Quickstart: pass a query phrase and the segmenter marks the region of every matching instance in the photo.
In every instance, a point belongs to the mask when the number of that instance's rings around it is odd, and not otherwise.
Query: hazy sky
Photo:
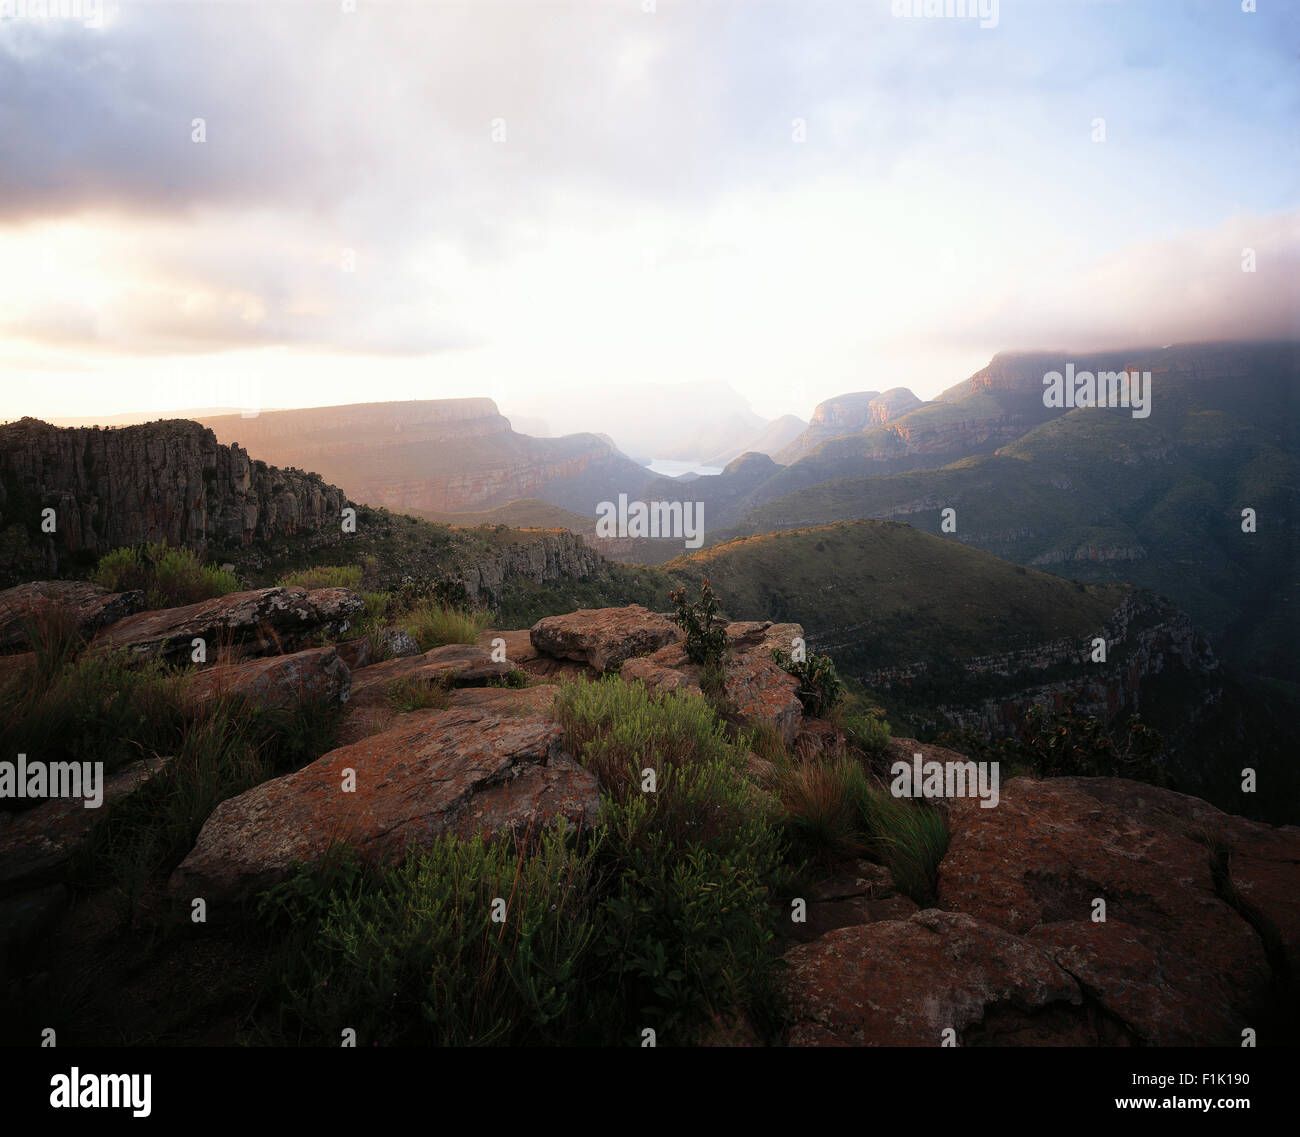
[[[388,3],[331,1],[141,3],[123,0],[100,21],[22,16],[37,0],[0,0],[0,418],[229,406],[281,407],[490,394],[507,412],[566,422],[617,414],[620,384],[729,382],[761,415],[800,414],[837,392],[907,385],[926,398],[979,369],[997,349],[1147,345],[1195,339],[1300,336],[1299,4],[1264,0],[1249,14],[1234,0],[1124,2],[1000,0],[994,28],[973,19],[894,16],[898,0]],[[1241,271],[1244,248],[1255,249],[1256,272]]]

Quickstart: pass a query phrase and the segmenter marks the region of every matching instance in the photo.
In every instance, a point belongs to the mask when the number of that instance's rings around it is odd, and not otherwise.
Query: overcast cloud
[[[122,3],[100,30],[69,20],[0,19],[0,416],[62,416],[212,406],[211,394],[257,383],[263,406],[325,405],[374,399],[492,394],[506,409],[565,422],[565,401],[611,398],[619,384],[726,381],[764,415],[809,414],[815,401],[843,391],[908,385],[929,398],[1004,349],[1109,346],[1300,335],[1300,207],[1296,139],[1300,100],[1294,57],[1300,10],[1272,3],[1253,15],[1224,3],[1001,2],[997,28],[962,20],[893,18],[888,0],[808,3],[639,2],[412,4],[268,3]],[[1242,273],[1243,249],[1255,249],[1256,273]],[[206,142],[191,141],[193,119],[205,120]]]

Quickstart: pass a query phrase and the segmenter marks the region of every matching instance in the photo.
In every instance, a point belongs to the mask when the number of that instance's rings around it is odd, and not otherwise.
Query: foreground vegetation
[[[314,705],[278,715],[229,697],[197,706],[187,697],[185,672],[84,653],[52,617],[31,670],[4,687],[5,745],[52,755],[66,733],[70,755],[120,766],[134,757],[170,756],[166,770],[100,818],[66,878],[85,905],[107,904],[110,915],[90,986],[59,988],[52,1013],[67,1040],[120,1041],[95,1033],[103,993],[170,961],[218,950],[230,958],[182,985],[150,1040],[183,1041],[219,1007],[233,1042],[336,1045],[345,1026],[364,1044],[640,1044],[651,1029],[661,1045],[730,1041],[780,1043],[786,1021],[779,955],[790,933],[791,901],[840,861],[866,855],[893,866],[902,888],[925,900],[946,839],[930,812],[891,799],[869,771],[871,754],[853,745],[831,755],[798,758],[766,731],[739,732],[703,700],[655,695],[615,677],[561,687],[555,708],[569,751],[598,777],[603,793],[599,822],[589,833],[560,829],[489,843],[442,837],[397,866],[362,865],[346,847],[268,891],[234,928],[196,930],[166,896],[165,882],[220,801],[311,761],[335,745],[341,712]],[[439,705],[443,692],[395,692],[397,709]],[[19,1006],[10,1026],[19,1031],[37,1009]],[[771,769],[755,769],[753,751],[760,751]]]

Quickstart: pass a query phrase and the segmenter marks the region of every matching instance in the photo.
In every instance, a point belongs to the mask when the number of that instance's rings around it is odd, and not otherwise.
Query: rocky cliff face
[[[604,561],[601,554],[586,545],[581,537],[569,532],[548,533],[528,542],[507,546],[493,556],[481,558],[461,565],[455,575],[462,580],[471,599],[478,603],[493,607],[498,603],[503,589],[513,580],[524,579],[537,583],[560,578],[585,579],[596,573]]]
[[[1186,616],[1161,598],[1139,590],[1127,594],[1113,615],[1095,634],[1106,641],[1107,662],[1094,664],[1092,640],[1060,639],[961,661],[962,670],[969,679],[1002,687],[996,695],[968,700],[955,699],[937,708],[961,727],[996,736],[1015,730],[1023,722],[1025,710],[1035,704],[1059,707],[1067,694],[1077,694],[1079,711],[1105,719],[1141,711],[1141,683],[1176,663],[1190,672],[1206,676],[1218,673],[1219,665],[1205,639]],[[857,677],[870,688],[888,690],[923,682],[932,669],[929,660],[918,661],[868,672]]]
[[[34,418],[0,426],[0,574],[12,579],[56,573],[70,565],[95,558],[114,547],[163,540],[205,551],[208,546],[233,547],[300,533],[340,534],[341,512],[347,501],[343,492],[315,475],[292,469],[279,469],[251,459],[241,447],[220,445],[212,431],[190,421],[172,420],[114,429],[53,427]],[[54,532],[42,531],[43,510],[53,509]]]

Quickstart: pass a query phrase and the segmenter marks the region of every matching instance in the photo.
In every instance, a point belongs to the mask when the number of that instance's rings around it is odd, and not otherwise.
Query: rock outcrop
[[[344,703],[350,698],[351,672],[334,647],[324,646],[289,654],[208,666],[195,670],[191,675],[185,692],[191,704],[197,706],[222,697],[247,699],[261,707],[288,710],[302,703]]]
[[[791,1044],[938,1046],[946,1029],[957,1044],[1146,1045],[1241,1045],[1242,1030],[1289,1029],[1300,1015],[1296,965],[1300,933],[1300,828],[1269,826],[1222,813],[1204,801],[1132,781],[1107,778],[1014,779],[1002,786],[998,808],[984,809],[971,797],[944,802],[951,842],[939,868],[938,905],[901,920],[861,919],[787,951],[795,1020]]]
[[[581,661],[601,673],[634,656],[645,655],[682,638],[680,630],[667,618],[637,605],[615,608],[583,609],[569,614],[544,618],[536,623],[530,631],[531,642],[538,651],[553,656]]]
[[[81,847],[93,826],[109,807],[127,797],[165,769],[171,758],[150,758],[136,762],[103,779],[101,806],[88,808],[85,796],[52,798],[35,807],[18,813],[0,812],[0,897],[46,885]]]
[[[79,635],[88,639],[99,629],[142,610],[145,605],[144,593],[138,590],[116,593],[90,582],[57,580],[26,583],[0,592],[0,651],[10,651],[25,645],[28,641],[27,624],[47,607],[59,608],[72,620]]]
[[[169,887],[179,897],[202,896],[226,905],[285,878],[295,860],[318,861],[335,842],[346,842],[368,861],[392,861],[447,832],[465,837],[511,833],[522,835],[563,819],[575,828],[594,826],[599,810],[598,782],[563,750],[561,728],[540,714],[502,715],[479,709],[413,711],[391,730],[338,749],[293,774],[264,783],[219,805],[203,826],[197,844],[173,874]]]
[[[299,650],[320,633],[342,634],[365,605],[361,597],[345,587],[310,590],[292,585],[239,592],[177,608],[146,611],[122,619],[100,632],[92,642],[92,651],[123,649],[135,658],[158,658],[171,662],[187,662],[191,657],[193,640],[203,639],[208,656],[214,658],[221,647],[243,655],[260,655]]]
[[[0,542],[0,572],[9,578],[56,574],[60,569],[93,559],[115,547],[160,541],[188,545],[201,553],[209,547],[235,547],[297,533],[316,533],[329,540],[341,539],[341,511],[347,503],[342,491],[301,470],[276,468],[251,459],[241,447],[220,445],[212,431],[187,420],[169,420],[118,428],[58,428],[31,417],[0,426],[0,514],[5,520]],[[53,509],[54,533],[42,532],[44,509]]]
[[[777,461],[787,465],[799,460],[828,439],[877,427],[898,418],[923,405],[921,400],[907,388],[896,387],[883,392],[869,391],[842,395],[817,404],[806,430],[776,454]]]

